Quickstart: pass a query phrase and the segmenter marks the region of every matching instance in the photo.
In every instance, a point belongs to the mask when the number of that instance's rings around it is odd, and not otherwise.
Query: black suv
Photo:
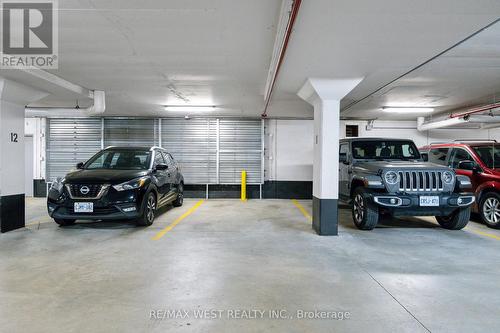
[[[183,188],[184,180],[177,163],[167,151],[158,147],[108,147],[94,155],[86,163],[77,163],[77,170],[67,174],[63,179],[59,179],[53,183],[48,194],[47,205],[49,215],[60,225],[71,225],[77,220],[135,220],[138,225],[148,226],[152,224],[155,217],[156,210],[161,206],[171,203],[175,206],[181,206],[183,202]]]
[[[471,206],[476,198],[470,192],[471,182],[467,176],[458,175],[451,169],[445,166],[429,163],[423,161],[418,150],[413,141],[406,139],[358,138],[341,140],[339,156],[340,160],[339,189],[340,198],[351,204],[354,223],[359,229],[370,230],[376,227],[380,214],[385,213],[395,216],[434,216],[443,228],[456,230],[464,228],[469,221]]]

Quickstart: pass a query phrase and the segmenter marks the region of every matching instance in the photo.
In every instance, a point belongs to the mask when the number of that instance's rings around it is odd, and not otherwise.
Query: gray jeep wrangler
[[[465,192],[472,187],[468,176],[456,175],[453,169],[440,165],[429,163],[423,161],[418,150],[413,141],[405,139],[362,138],[340,140],[339,157],[340,161],[339,188],[340,200],[351,204],[353,221],[359,229],[368,230],[375,228],[381,214],[389,214],[393,216],[435,216],[437,221],[443,228],[457,230],[464,228],[470,219],[471,206],[475,199],[474,194]]]

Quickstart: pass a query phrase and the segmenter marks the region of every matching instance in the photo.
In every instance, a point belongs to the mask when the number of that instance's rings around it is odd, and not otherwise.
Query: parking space
[[[499,301],[494,292],[500,272],[498,265],[500,241],[480,234],[485,227],[474,222],[464,231],[445,231],[429,219],[407,219],[385,220],[372,233],[355,229],[348,209],[340,209],[340,234],[338,238],[318,237],[311,228],[310,219],[302,213],[311,213],[311,201],[271,200],[259,201],[211,200],[201,202],[190,198],[181,209],[166,209],[151,228],[140,228],[124,222],[82,223],[63,228],[47,221],[42,200],[28,200],[32,224],[27,228],[4,235],[0,244],[1,296],[8,306],[0,310],[0,320],[6,323],[5,330],[33,331],[33,326],[68,331],[151,330],[185,329],[190,331],[225,330],[244,330],[251,321],[252,330],[297,331],[329,330],[386,332],[390,330],[405,331],[494,331],[500,322],[494,311],[483,311],[500,307]],[[275,319],[251,320],[177,318],[165,320],[150,319],[150,311],[165,309],[181,309],[191,312],[201,309],[285,309],[293,316],[300,310],[325,310],[351,313],[345,320],[323,320]],[[155,236],[183,216],[182,220],[156,241]],[[488,229],[488,234],[500,236],[499,232]]]

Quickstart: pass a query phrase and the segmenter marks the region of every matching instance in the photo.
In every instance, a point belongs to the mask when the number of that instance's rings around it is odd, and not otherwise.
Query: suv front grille
[[[441,176],[443,171],[399,171],[400,180],[399,187],[400,191],[409,192],[436,192],[443,191],[443,182]]]
[[[67,188],[70,193],[72,198],[97,198],[99,195],[103,186],[104,185],[98,184],[66,184]]]

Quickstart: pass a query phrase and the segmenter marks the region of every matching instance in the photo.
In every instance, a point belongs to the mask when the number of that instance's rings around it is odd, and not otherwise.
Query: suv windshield
[[[500,168],[500,147],[499,143],[494,145],[490,145],[474,146],[472,147],[476,153],[488,168]]]
[[[368,140],[364,141],[354,141],[352,144],[352,150],[353,158],[358,159],[369,159],[382,160],[387,159],[400,160],[419,159],[420,155],[415,145],[412,141],[394,140],[374,140],[372,141]]]
[[[118,149],[114,150],[105,150],[100,152],[95,155],[84,165],[84,169],[120,169],[125,170],[129,169],[136,170],[147,170],[150,164],[150,152],[145,150]]]

